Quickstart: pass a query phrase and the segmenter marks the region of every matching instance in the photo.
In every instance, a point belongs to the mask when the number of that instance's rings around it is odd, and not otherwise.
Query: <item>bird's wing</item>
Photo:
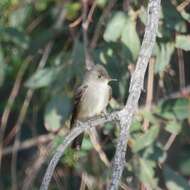
[[[75,92],[74,101],[74,105],[71,121],[70,128],[73,128],[75,124],[76,118],[77,120],[78,110],[80,105],[79,105],[81,101],[84,96],[85,92],[86,91],[88,86],[86,85],[81,85]],[[83,137],[84,134],[81,134],[77,137],[76,137],[72,143],[71,147],[78,150],[80,149],[82,143]]]
[[[78,106],[78,105],[81,101],[84,95],[87,88],[87,85],[82,85],[80,86],[79,86],[75,92],[74,99],[74,107]]]
[[[72,115],[71,122],[71,128],[72,128],[77,117],[79,106],[79,104],[84,96],[84,94],[87,88],[87,85],[83,85],[79,86],[75,92],[74,99],[74,103]]]

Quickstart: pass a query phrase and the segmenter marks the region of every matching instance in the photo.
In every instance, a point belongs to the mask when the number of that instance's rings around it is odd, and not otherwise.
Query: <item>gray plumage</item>
[[[92,69],[86,72],[83,81],[82,85],[76,90],[75,96],[74,107],[71,122],[71,128],[75,125],[75,121],[77,120],[84,121],[94,116],[101,114],[106,108],[109,102],[111,96],[111,92],[112,92],[111,88],[108,84],[110,80],[112,80],[109,75],[105,68],[101,65],[95,65]],[[75,139],[73,143],[72,147],[75,148],[79,149],[81,145],[83,135],[81,135]]]

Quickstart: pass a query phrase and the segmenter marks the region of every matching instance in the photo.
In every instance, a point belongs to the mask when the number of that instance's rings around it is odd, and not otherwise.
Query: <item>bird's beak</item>
[[[118,81],[118,79],[110,79],[110,81]]]
[[[108,78],[109,82],[114,81],[119,81],[116,79],[109,78],[109,80]]]

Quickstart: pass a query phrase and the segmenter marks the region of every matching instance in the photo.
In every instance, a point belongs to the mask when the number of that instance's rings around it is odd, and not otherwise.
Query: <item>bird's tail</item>
[[[74,139],[74,141],[73,141],[71,146],[73,149],[80,150],[82,143],[84,135],[83,133],[81,134]],[[71,128],[70,126],[71,130],[75,125],[76,123],[75,114],[73,114],[71,120],[71,125],[70,123]]]

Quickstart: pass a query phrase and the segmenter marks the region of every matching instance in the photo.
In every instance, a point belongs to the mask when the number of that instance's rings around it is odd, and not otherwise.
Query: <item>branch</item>
[[[160,4],[161,0],[149,0],[148,8],[147,13],[147,22],[145,30],[144,38],[142,44],[139,56],[137,63],[136,68],[132,76],[130,86],[129,92],[129,96],[125,107],[123,111],[125,112],[126,117],[124,118],[120,118],[120,122],[121,128],[119,139],[117,145],[116,151],[113,164],[113,170],[111,183],[109,187],[107,188],[110,190],[117,190],[123,170],[125,161],[125,157],[127,145],[129,130],[132,120],[134,114],[138,106],[138,102],[140,97],[141,91],[143,88],[145,72],[148,64],[148,62],[152,53],[153,47],[155,43],[157,29],[158,25],[160,9]]]
[[[117,0],[109,0],[107,7],[105,8],[99,20],[97,25],[96,26],[93,37],[92,38],[90,46],[91,48],[95,48],[96,46],[101,33],[102,26],[109,16],[111,11],[111,10],[115,4],[116,4]]]
[[[84,47],[85,59],[85,63],[86,69],[90,69],[92,68],[94,64],[91,58],[88,47],[88,36],[87,34],[90,21],[93,13],[96,6],[96,1],[94,1],[94,2],[91,9],[89,13],[89,15],[87,15],[88,11],[88,0],[82,0],[83,11],[82,14],[82,29],[83,39]]]
[[[106,116],[102,117],[96,117],[85,122],[77,122],[76,126],[72,129],[70,133],[65,137],[63,143],[58,147],[56,152],[50,162],[45,174],[41,185],[40,190],[47,190],[52,177],[53,173],[58,162],[63,154],[65,150],[69,145],[75,138],[86,130],[96,126],[100,126],[107,122],[113,121],[114,120],[118,120],[119,118],[126,117],[125,113],[122,111],[116,111],[118,112],[114,112]]]
[[[29,105],[33,95],[34,91],[33,89],[29,89],[26,94],[26,96],[19,115],[16,123],[14,127],[16,134],[15,141],[14,141],[12,157],[11,164],[11,170],[12,186],[12,190],[17,189],[17,173],[16,169],[17,155],[17,151],[19,147],[20,143],[21,127],[24,121]],[[45,48],[41,59],[37,68],[37,70],[39,70],[43,68],[46,64],[49,56],[51,52],[54,42],[53,40],[49,41]],[[65,18],[66,13],[64,7],[62,7],[58,18],[56,22],[53,27],[55,29],[60,28]]]
[[[12,186],[12,190],[17,189],[17,173],[16,168],[17,156],[17,152],[19,148],[20,144],[21,127],[24,121],[25,117],[27,113],[28,108],[33,95],[34,91],[33,89],[28,89],[30,90],[27,90],[26,96],[24,100],[23,104],[16,123],[14,127],[16,135],[13,147],[12,157],[11,164],[11,168]],[[49,55],[53,45],[54,44],[50,41],[47,45],[44,51],[44,53],[40,62],[37,69],[38,70],[44,67],[47,61],[47,59]]]
[[[26,169],[26,175],[24,179],[23,178],[23,183],[22,190],[25,190],[32,189],[32,185],[36,177],[37,177],[40,170],[43,166],[48,160],[49,156],[49,151],[53,150],[52,149],[52,143],[48,143],[47,145],[42,145],[38,146],[38,151],[36,155],[34,157],[31,162],[33,163],[31,168],[31,165],[29,165]],[[19,189],[21,189],[20,187]]]
[[[190,0],[186,0],[181,3],[181,4],[177,6],[177,10],[179,11],[183,11],[190,3]]]
[[[41,135],[37,137],[33,138],[31,138],[28,140],[26,140],[21,143],[20,144],[19,149],[18,147],[18,151],[20,151],[28,149],[32,147],[40,145],[45,144],[54,139],[55,135],[53,134],[49,134],[45,135]],[[13,152],[14,147],[11,145],[12,146],[8,146],[4,148],[2,154],[4,155],[2,156],[10,154]]]
[[[9,117],[16,98],[20,89],[21,83],[26,70],[29,64],[27,63],[31,61],[31,58],[29,57],[28,56],[21,66],[16,77],[15,82],[14,84],[11,92],[6,105],[3,113],[2,116],[0,130],[0,171],[1,169],[2,153],[3,145],[3,141],[4,135],[6,128]]]

